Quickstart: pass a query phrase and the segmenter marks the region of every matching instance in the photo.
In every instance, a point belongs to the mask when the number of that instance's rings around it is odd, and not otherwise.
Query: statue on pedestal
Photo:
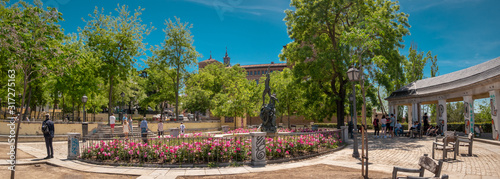
[[[269,72],[269,68],[268,68],[266,76],[265,87],[265,89],[263,93],[263,105],[261,108],[260,117],[262,121],[262,123],[260,127],[262,132],[272,133],[276,133],[277,132],[276,125],[276,115],[275,102],[279,102],[277,98],[276,99],[276,94],[270,95],[271,90],[269,86],[270,78]],[[269,104],[265,104],[265,96],[267,93],[270,98]]]

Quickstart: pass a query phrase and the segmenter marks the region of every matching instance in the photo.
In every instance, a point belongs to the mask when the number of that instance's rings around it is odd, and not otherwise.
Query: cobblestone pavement
[[[262,168],[257,168],[249,166],[221,168],[205,168],[167,169],[132,167],[121,167],[103,166],[88,164],[77,161],[66,160],[67,152],[67,142],[54,142],[55,158],[47,161],[55,165],[88,172],[139,175],[143,178],[174,178],[180,175],[204,175],[233,174],[253,172],[269,171],[321,164],[326,164],[354,168],[361,168],[361,160],[351,157],[353,150],[351,144],[340,150],[333,153],[322,156],[304,160],[280,164],[272,164]],[[421,139],[411,139],[406,137],[386,138],[374,138],[370,135],[369,140],[369,170],[391,173],[394,166],[398,166],[408,168],[418,168],[418,158],[424,154],[431,156],[431,152],[433,138],[429,137],[425,137]],[[449,174],[451,179],[459,178],[500,178],[500,145],[489,144],[474,141],[473,156],[466,156],[467,152],[467,148],[461,147],[457,160],[448,160],[444,162],[442,174]],[[18,148],[38,158],[42,158],[46,156],[45,145],[41,142],[35,143],[20,143]],[[436,154],[437,159],[442,158],[442,152],[437,151]],[[424,176],[431,176],[431,173],[427,171]],[[447,156],[453,158],[452,151]],[[5,165],[6,161],[1,161],[0,164]],[[361,145],[359,145],[359,151],[361,154]],[[21,161],[24,163],[30,161]]]

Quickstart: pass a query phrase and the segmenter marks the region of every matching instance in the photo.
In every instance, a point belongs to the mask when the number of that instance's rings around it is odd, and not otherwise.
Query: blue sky
[[[193,24],[192,34],[197,51],[203,55],[198,61],[207,59],[210,55],[210,50],[214,59],[221,61],[227,47],[232,64],[239,63],[243,65],[275,62],[279,62],[278,56],[281,51],[282,46],[290,42],[283,19],[285,15],[283,11],[290,8],[288,0],[153,0],[149,1],[121,0],[92,1],[88,0],[43,0],[44,4],[58,8],[65,20],[60,25],[65,29],[65,33],[77,32],[77,28],[85,25],[81,18],[88,18],[88,14],[92,13],[96,6],[104,8],[106,12],[113,12],[118,3],[128,5],[131,10],[140,6],[145,9],[142,18],[145,23],[152,23],[157,29],[144,39],[148,46],[159,44],[165,39],[163,31],[165,19],[176,17]],[[409,46],[411,42],[418,44],[418,49],[425,52],[429,51],[438,56],[439,74],[445,74],[472,66],[500,56],[500,1],[496,0],[402,0],[400,3],[402,11],[410,15],[409,19],[411,36],[405,37],[406,49],[401,50],[401,54],[407,54]],[[425,69],[425,76],[430,76],[429,64]]]

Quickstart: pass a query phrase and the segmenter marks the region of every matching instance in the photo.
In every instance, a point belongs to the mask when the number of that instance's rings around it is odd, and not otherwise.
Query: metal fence
[[[237,164],[235,165],[249,164],[251,160],[251,137],[248,135],[231,135],[222,137],[202,136],[199,134],[191,134],[191,136],[187,136],[175,138],[165,137],[153,137],[143,138],[137,137],[127,138],[85,138],[85,142],[81,145],[80,156],[82,160],[101,164],[120,165],[132,165],[137,166],[150,165],[162,167],[197,166],[206,166],[211,167]],[[340,145],[340,130],[329,131],[302,133],[292,133],[266,136],[266,149],[268,163],[273,163],[310,157],[331,151]]]
[[[81,147],[81,151],[80,155],[81,159],[89,161],[96,161],[107,164],[114,164],[127,165],[131,163],[142,164],[153,164],[167,166],[192,165],[216,165],[220,163],[241,163],[250,161],[250,153],[251,149],[250,136],[211,137],[203,136],[193,137],[189,137],[167,138],[149,137],[145,140],[139,137],[126,139],[124,138],[105,139],[97,138],[86,138]]]

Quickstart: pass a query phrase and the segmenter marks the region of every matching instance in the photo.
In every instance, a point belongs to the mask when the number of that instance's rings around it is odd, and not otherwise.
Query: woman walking
[[[386,117],[384,114],[381,119],[381,126],[382,130],[381,128],[383,134],[382,134],[384,138],[387,138],[386,133],[386,126],[387,128],[386,124],[387,120],[386,121]]]
[[[124,120],[123,123],[124,121],[123,128],[123,132],[125,136],[126,139],[128,139],[129,129],[129,124],[128,120]]]

